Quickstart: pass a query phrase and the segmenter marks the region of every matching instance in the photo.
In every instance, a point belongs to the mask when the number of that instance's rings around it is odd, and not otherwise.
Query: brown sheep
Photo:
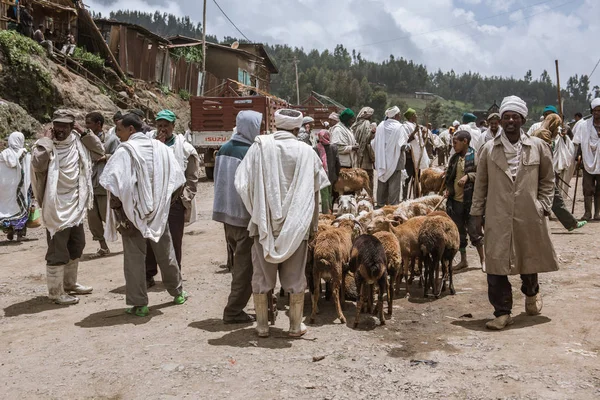
[[[388,307],[388,316],[392,315],[395,282],[396,277],[400,270],[402,260],[400,246],[397,238],[393,233],[382,231],[383,232],[378,232],[373,235],[375,237],[381,242],[385,250],[387,265],[387,271],[389,278]]]
[[[320,286],[321,278],[331,282],[334,300],[338,317],[342,323],[347,322],[341,310],[340,298],[343,303],[345,300],[343,279],[344,271],[344,266],[348,264],[355,230],[357,223],[351,220],[346,220],[341,222],[338,228],[328,228],[324,229],[316,235],[314,242],[313,260],[312,269],[313,290],[312,299],[312,313],[309,322],[314,323],[316,314],[318,313],[318,302],[320,295]]]
[[[443,188],[445,175],[445,170],[437,168],[429,168],[422,171],[421,172],[420,182],[421,186],[421,195],[426,195],[432,192],[438,195]]]
[[[409,286],[413,281],[415,274],[415,266],[416,260],[420,257],[421,253],[418,239],[421,226],[426,218],[423,215],[418,217],[412,218],[402,224],[396,221],[390,220],[384,217],[376,217],[367,228],[367,232],[373,234],[379,232],[385,231],[393,233],[397,237],[400,247],[400,252],[402,259],[402,263],[403,267],[402,274],[398,274],[398,284],[402,283],[402,278],[405,278],[406,297],[409,297]],[[410,270],[411,276],[410,281],[407,277]]]
[[[383,295],[388,292],[387,274],[385,249],[379,240],[375,237],[371,235],[361,235],[355,241],[351,249],[350,266],[350,270],[354,272],[356,281],[356,285],[359,298],[356,309],[356,315],[354,323],[354,329],[358,326],[361,312],[368,293],[372,300],[373,285],[377,282],[379,291],[378,296],[378,302],[376,308],[378,317],[381,325],[385,325],[385,319],[383,315]],[[388,308],[389,306],[389,296],[388,298]]]
[[[370,188],[370,180],[366,171],[359,168],[352,169],[346,168],[341,168],[338,178],[334,186],[334,190],[341,195],[348,192],[359,193],[363,190],[367,191],[368,196],[372,198],[373,194]]]
[[[422,224],[419,234],[419,244],[424,265],[424,297],[427,296],[430,286],[436,299],[440,297],[441,292],[445,291],[446,283],[446,279],[449,279],[450,293],[455,294],[453,283],[452,264],[454,257],[459,249],[460,241],[458,229],[453,221],[446,215],[438,215],[427,217]],[[439,277],[439,268],[441,262],[443,274],[441,291],[436,283]]]

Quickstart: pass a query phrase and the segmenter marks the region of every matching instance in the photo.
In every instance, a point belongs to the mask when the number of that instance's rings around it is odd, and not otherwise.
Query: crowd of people
[[[420,196],[418,183],[421,172],[435,164],[447,165],[444,183],[447,212],[459,229],[461,261],[456,268],[466,267],[467,239],[476,248],[488,281],[488,293],[496,318],[486,324],[489,329],[502,329],[511,323],[512,293],[508,275],[520,275],[528,315],[538,314],[543,306],[537,274],[559,269],[546,218],[553,212],[568,230],[580,228],[589,220],[600,220],[600,98],[591,101],[592,118],[579,120],[572,128],[565,125],[554,106],[546,107],[543,121],[526,133],[522,129],[529,115],[525,102],[514,95],[503,100],[499,113],[488,116],[485,127],[470,112],[436,135],[429,126],[419,126],[416,110],[389,107],[381,124],[373,124],[374,109],[365,106],[357,115],[350,108],[330,116],[329,129],[314,130],[315,120],[295,110],[282,109],[274,112],[275,134],[261,133],[262,113],[241,110],[236,118],[236,134],[216,153],[213,219],[224,224],[227,246],[233,254],[231,291],[223,312],[224,323],[257,322],[258,336],[268,336],[268,295],[275,287],[278,275],[283,289],[290,294],[290,336],[300,336],[307,332],[302,320],[306,285],[305,270],[309,242],[316,232],[319,213],[333,212],[334,185],[341,168],[363,168],[377,185],[377,206],[396,205],[412,191],[412,197]],[[154,129],[147,124],[139,110],[113,115],[115,127],[105,133],[103,115],[90,112],[82,127],[69,112],[58,110],[54,115],[51,130],[27,151],[23,134],[16,132],[9,136],[8,148],[0,153],[0,226],[11,240],[24,238],[35,198],[47,235],[46,272],[49,299],[63,306],[78,303],[78,295],[90,294],[93,288],[77,282],[79,262],[86,244],[83,224],[86,217],[94,240],[100,245],[93,257],[103,257],[111,253],[107,243],[116,240],[119,232],[123,243],[127,312],[140,318],[149,314],[147,289],[155,284],[154,277],[160,267],[163,284],[178,305],[187,302],[182,283],[182,239],[185,225],[196,220],[195,200],[200,167],[199,155],[182,134],[175,133],[176,114],[166,109],[156,114]],[[567,196],[574,170],[579,162],[583,170],[584,216],[578,221],[567,209],[562,195]],[[243,311],[252,295],[256,312],[255,317]]]

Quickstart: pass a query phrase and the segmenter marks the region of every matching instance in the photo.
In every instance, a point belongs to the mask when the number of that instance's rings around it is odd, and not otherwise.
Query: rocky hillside
[[[128,82],[132,87],[130,96],[125,91],[116,92],[105,86],[98,86],[47,57],[44,50],[32,40],[11,31],[0,31],[0,139],[4,139],[10,133],[17,130],[23,132],[29,139],[41,133],[56,109],[69,109],[83,122],[85,114],[94,111],[102,112],[107,121],[107,127],[112,124],[112,115],[125,104],[145,110],[151,120],[158,111],[165,108],[173,110],[178,116],[178,130],[184,131],[190,116],[188,103],[174,94],[164,94],[158,87],[142,82]]]

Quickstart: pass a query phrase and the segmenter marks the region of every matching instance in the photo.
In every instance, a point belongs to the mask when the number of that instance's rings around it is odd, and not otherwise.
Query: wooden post
[[[203,5],[204,3],[203,10],[203,22],[202,29],[203,27],[202,40],[202,75],[201,92],[201,96],[205,95],[204,94],[206,78],[205,76],[206,74],[206,28],[207,2],[208,1],[204,0]]]
[[[298,61],[296,58],[294,59],[295,73],[296,83],[297,105],[300,105],[299,88],[298,68]]]
[[[556,71],[557,81],[557,95],[559,114],[561,118],[564,122],[563,106],[562,103],[561,90],[560,83],[559,68],[559,64],[558,60],[555,60]]]

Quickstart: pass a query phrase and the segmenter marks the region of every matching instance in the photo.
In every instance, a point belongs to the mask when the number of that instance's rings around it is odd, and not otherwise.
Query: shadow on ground
[[[150,288],[147,289],[147,292],[152,293],[162,292],[166,290],[164,286],[161,281],[156,281],[156,284]],[[126,285],[125,285],[118,287],[110,291],[110,293],[117,294],[125,295],[126,293]]]
[[[260,338],[257,336],[254,328],[247,328],[231,332],[226,334],[220,338],[208,340],[208,344],[214,346],[226,346],[242,348],[247,348],[251,347],[275,349],[282,349],[291,348],[294,341],[307,340],[313,340],[308,338],[290,338],[287,333],[281,329],[270,327],[270,336],[267,338]]]
[[[74,325],[83,328],[93,328],[106,327],[131,324],[134,325],[142,325],[148,323],[153,318],[163,314],[160,310],[168,307],[175,306],[175,304],[171,302],[161,304],[149,307],[150,312],[147,317],[140,317],[128,314],[125,312],[125,308],[113,309],[91,314],[82,320]]]
[[[18,303],[17,303],[4,308],[5,317],[14,317],[22,315],[31,314],[35,314],[47,311],[54,310],[66,307],[66,306],[53,303],[47,296],[40,296]]]
[[[247,327],[253,326],[253,323],[227,324],[224,323],[222,319],[211,318],[205,320],[192,322],[188,326],[192,328],[203,330],[209,332],[229,332]]]
[[[81,260],[82,262],[91,261],[96,261],[98,260],[110,258],[123,255],[123,251],[118,251],[120,252],[112,252],[109,254],[101,257],[97,257],[95,253],[86,253],[82,255]]]
[[[526,328],[551,322],[551,319],[543,315],[533,316],[529,316],[524,312],[512,318],[514,319],[514,323],[503,330],[510,330]],[[486,322],[490,321],[492,319],[481,319],[477,320],[460,320],[451,322],[452,325],[459,326],[474,331],[489,332],[493,332],[485,327]]]

